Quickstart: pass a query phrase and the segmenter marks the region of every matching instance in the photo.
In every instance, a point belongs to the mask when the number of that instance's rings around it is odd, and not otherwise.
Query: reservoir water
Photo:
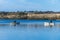
[[[3,24],[1,25],[0,26],[0,40],[60,40],[60,20],[52,20],[55,25],[53,26],[46,26],[48,27],[44,26],[44,22],[49,22],[51,20],[17,20],[16,19],[16,22],[20,22],[20,25],[13,26],[9,25],[8,24],[14,21],[15,21],[15,20],[12,20],[0,19],[0,24]]]

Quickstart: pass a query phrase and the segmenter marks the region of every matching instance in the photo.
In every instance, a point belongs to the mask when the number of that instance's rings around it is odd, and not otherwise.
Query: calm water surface
[[[45,27],[43,23],[45,22],[49,22],[51,20],[16,20],[18,22],[20,22],[20,25],[13,26],[9,25],[8,24],[9,23],[14,21],[14,20],[0,20],[0,24],[2,24],[4,24],[2,25],[0,27],[0,40],[60,40],[60,21],[58,20],[53,20],[53,21],[55,24],[55,26],[50,27],[52,26]],[[3,25],[5,24],[7,24],[7,25]]]

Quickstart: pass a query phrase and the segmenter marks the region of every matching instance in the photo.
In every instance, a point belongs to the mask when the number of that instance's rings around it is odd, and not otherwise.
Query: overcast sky
[[[29,11],[30,9],[30,11],[34,10],[45,11],[60,11],[60,0],[0,0],[0,11],[18,11],[16,10],[22,11],[26,10]]]

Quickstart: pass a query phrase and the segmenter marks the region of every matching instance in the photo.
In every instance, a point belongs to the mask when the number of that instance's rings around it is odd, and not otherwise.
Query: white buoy
[[[49,22],[44,22],[44,26],[49,26],[50,25]]]

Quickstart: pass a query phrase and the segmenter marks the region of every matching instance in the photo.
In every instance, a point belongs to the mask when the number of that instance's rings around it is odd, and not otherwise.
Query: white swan
[[[50,26],[54,26],[54,23],[50,23]]]
[[[14,22],[10,23],[10,25],[16,25],[16,23],[12,23]]]
[[[49,26],[49,22],[44,22],[44,26]]]
[[[44,26],[54,26],[54,23],[48,22],[44,22]]]
[[[13,22],[9,24],[15,26],[17,25],[20,25],[19,21],[18,23]]]

